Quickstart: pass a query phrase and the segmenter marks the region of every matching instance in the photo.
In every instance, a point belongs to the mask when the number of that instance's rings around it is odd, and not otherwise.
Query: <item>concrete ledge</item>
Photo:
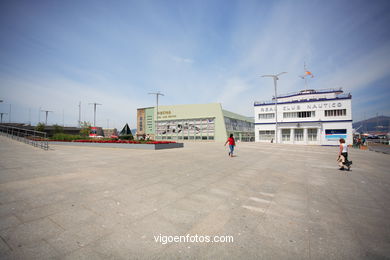
[[[156,150],[164,149],[179,148],[183,148],[185,144],[181,143],[177,143],[157,144],[139,144],[117,143],[93,143],[71,142],[49,142],[49,146],[52,145],[58,145],[77,146],[81,146],[85,147],[87,146],[92,147],[113,148],[137,149]]]

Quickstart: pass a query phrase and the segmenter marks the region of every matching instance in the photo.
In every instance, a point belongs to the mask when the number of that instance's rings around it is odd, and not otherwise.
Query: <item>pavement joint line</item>
[[[42,217],[42,219],[45,219],[46,218],[53,223],[62,229],[62,232],[66,231],[67,229],[63,227],[55,221],[49,216],[45,217]],[[56,212],[55,214],[51,214],[53,215],[57,214]]]
[[[0,235],[1,240],[3,241],[10,251],[14,251],[12,247],[7,243],[6,239],[2,238],[4,237]]]

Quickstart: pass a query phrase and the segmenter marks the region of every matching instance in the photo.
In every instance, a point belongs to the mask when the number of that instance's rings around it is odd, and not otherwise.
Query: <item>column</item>
[[[308,142],[308,129],[306,128],[304,128],[304,133],[303,131],[304,137],[304,143],[307,144]]]
[[[295,129],[293,128],[291,128],[290,133],[290,140],[293,144],[294,143],[295,137]]]
[[[322,138],[321,127],[320,127],[318,128],[317,129],[317,142],[318,144],[322,144]]]

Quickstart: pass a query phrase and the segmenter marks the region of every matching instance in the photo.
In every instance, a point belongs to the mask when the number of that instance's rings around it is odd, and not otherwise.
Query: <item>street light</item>
[[[264,75],[261,77],[269,77],[273,78],[274,82],[275,100],[275,143],[278,143],[278,127],[277,110],[277,80],[279,80],[279,76],[288,72],[281,72],[281,73],[274,75]]]
[[[46,116],[45,125],[47,125],[47,121],[48,115],[49,112],[53,112],[54,111],[42,110],[40,111],[45,112]]]
[[[90,105],[93,104],[94,106],[94,127],[96,127],[96,106],[99,105],[103,105],[98,103],[94,102],[96,103],[89,103]]]
[[[149,93],[147,94],[156,95],[156,113],[155,128],[155,136],[157,141],[158,132],[157,129],[158,124],[157,120],[158,122],[158,102],[160,94],[162,96],[164,96],[164,94],[160,93],[160,91],[156,92]]]
[[[0,113],[1,119],[0,123],[2,123],[3,117],[3,115],[7,115],[7,113]]]

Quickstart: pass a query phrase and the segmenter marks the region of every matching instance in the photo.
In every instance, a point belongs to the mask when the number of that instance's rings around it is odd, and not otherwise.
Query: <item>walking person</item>
[[[235,140],[232,133],[231,135],[230,133],[230,137],[227,140],[224,145],[225,145],[225,147],[228,142],[229,144],[230,151],[228,155],[231,157],[233,157],[233,154],[235,146]]]
[[[343,138],[342,138],[339,140],[340,144],[338,156],[338,159],[340,170],[344,170],[345,168],[346,167],[349,172],[350,168],[350,167],[352,163],[353,162],[348,160],[348,146]]]

